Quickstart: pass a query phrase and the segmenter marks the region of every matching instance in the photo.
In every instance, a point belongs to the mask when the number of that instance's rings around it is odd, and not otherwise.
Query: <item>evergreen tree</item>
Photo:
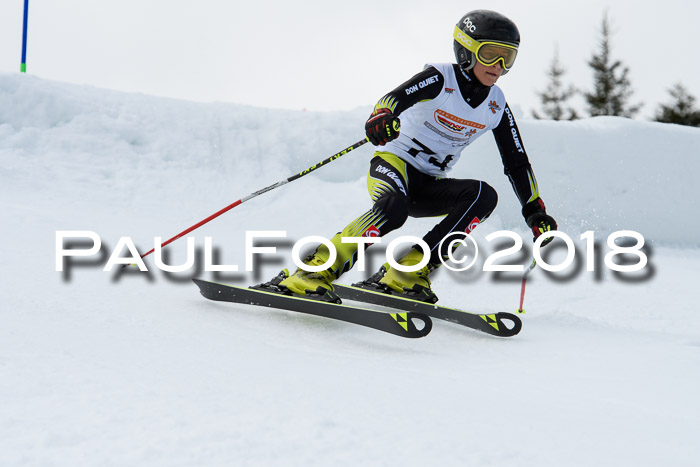
[[[562,78],[566,71],[561,64],[559,58],[558,48],[555,48],[554,56],[547,74],[550,80],[545,90],[537,93],[541,100],[543,108],[544,117],[540,116],[536,111],[533,111],[533,116],[538,119],[545,118],[549,118],[553,120],[573,120],[578,118],[577,112],[572,108],[567,106],[566,103],[577,91],[573,86],[563,87]]]
[[[700,126],[700,110],[697,110],[694,105],[696,100],[681,83],[676,83],[674,87],[668,90],[669,94],[674,98],[674,102],[669,105],[661,105],[656,114],[655,120],[659,122],[672,123],[696,127]]]
[[[639,111],[641,105],[632,106],[628,104],[629,99],[633,93],[628,75],[630,70],[622,64],[620,60],[611,61],[611,34],[609,21],[606,13],[603,19],[599,48],[588,63],[593,70],[594,76],[594,92],[584,94],[589,106],[589,112],[591,116],[609,115],[631,117]]]

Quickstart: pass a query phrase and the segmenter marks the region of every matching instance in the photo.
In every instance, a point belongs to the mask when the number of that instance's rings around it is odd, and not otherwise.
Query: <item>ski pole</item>
[[[295,174],[288,178],[254,192],[249,195],[234,202],[199,222],[188,228],[162,243],[160,246],[162,248],[185,235],[227,212],[237,206],[260,195],[296,180],[318,169],[324,165],[331,162],[370,141],[366,138],[359,141],[337,153],[310,167],[299,173]],[[155,247],[149,251],[139,256],[143,258],[155,251]]]
[[[520,303],[517,313],[526,313],[523,309],[524,297],[527,277],[530,272],[535,268],[536,264],[536,259],[535,261],[534,257],[529,267],[525,271],[522,278],[521,288]]]

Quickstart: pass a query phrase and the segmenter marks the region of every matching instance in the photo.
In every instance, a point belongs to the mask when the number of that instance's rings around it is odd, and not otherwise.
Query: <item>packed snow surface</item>
[[[323,317],[204,300],[190,279],[195,276],[244,286],[266,280],[291,263],[291,245],[306,235],[330,237],[370,206],[364,182],[372,148],[367,144],[303,178],[247,202],[191,233],[200,254],[206,237],[211,237],[218,264],[239,265],[239,272],[215,274],[203,271],[201,255],[192,269],[166,275],[147,257],[148,273],[134,268],[101,270],[122,237],[130,237],[142,253],[153,247],[156,236],[165,240],[238,199],[303,170],[363,138],[363,124],[370,109],[333,113],[293,112],[216,103],[198,104],[52,82],[17,74],[0,74],[0,201],[2,208],[0,306],[0,466],[190,466],[213,465],[260,466],[453,466],[697,466],[700,425],[700,314],[695,308],[700,266],[699,212],[700,129],[608,117],[566,122],[518,120],[547,210],[576,245],[574,265],[556,273],[537,268],[528,277],[522,333],[504,340],[436,319],[429,336],[412,341]],[[491,218],[475,230],[474,237],[485,247],[475,267],[461,274],[439,269],[432,284],[443,304],[479,313],[514,312],[518,305],[521,273],[483,273],[484,256],[513,244],[491,245],[484,237],[499,230],[511,230],[531,242],[492,138],[486,136],[468,148],[451,176],[485,180],[499,191],[499,206]],[[644,236],[647,265],[637,273],[613,273],[603,262],[611,232],[633,230]],[[56,267],[58,231],[90,231],[99,236],[102,248],[97,256],[70,259],[61,273]],[[278,250],[260,256],[252,272],[246,272],[246,232],[285,231],[287,237],[256,240]],[[410,219],[401,231],[387,236],[383,245],[400,235],[422,236],[437,219]],[[355,269],[339,280],[347,284],[367,276],[384,261],[380,244],[364,272]],[[183,237],[167,247],[169,265],[185,263],[188,243]],[[565,242],[557,239],[546,258],[553,265],[566,257]],[[502,259],[502,264],[528,264],[530,247]],[[594,252],[580,235],[593,231]]]

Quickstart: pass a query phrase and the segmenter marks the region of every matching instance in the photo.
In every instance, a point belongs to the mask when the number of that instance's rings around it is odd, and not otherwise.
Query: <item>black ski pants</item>
[[[450,242],[444,242],[442,251],[437,251],[442,239],[451,233],[458,232],[465,236],[472,231],[474,227],[485,220],[495,209],[498,199],[497,192],[484,181],[465,179],[437,178],[419,171],[393,154],[378,152],[371,161],[368,176],[368,189],[374,202],[372,209],[375,219],[372,226],[379,231],[374,234],[385,235],[402,226],[409,216],[419,218],[425,217],[446,216],[422,238],[431,250],[431,263],[440,265],[440,258],[447,258],[447,247]]]

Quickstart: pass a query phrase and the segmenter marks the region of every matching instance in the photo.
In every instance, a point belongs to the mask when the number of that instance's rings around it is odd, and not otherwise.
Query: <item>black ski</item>
[[[379,291],[366,289],[355,286],[342,285],[335,283],[334,287],[336,294],[343,299],[352,300],[398,309],[410,312],[418,312],[433,318],[444,320],[455,323],[493,335],[501,337],[510,337],[519,333],[522,327],[522,323],[519,317],[510,313],[501,312],[493,314],[475,314],[451,308],[436,305]],[[513,323],[508,328],[504,320]]]
[[[198,286],[202,295],[211,300],[222,301],[276,308],[320,316],[347,322],[371,328],[406,338],[417,338],[426,336],[432,328],[432,322],[430,318],[421,313],[408,310],[394,313],[387,313],[334,303],[310,299],[294,295],[286,295],[258,289],[253,289],[220,284],[197,279],[193,279],[194,283]],[[413,320],[417,320],[423,324],[421,329],[417,328]]]

